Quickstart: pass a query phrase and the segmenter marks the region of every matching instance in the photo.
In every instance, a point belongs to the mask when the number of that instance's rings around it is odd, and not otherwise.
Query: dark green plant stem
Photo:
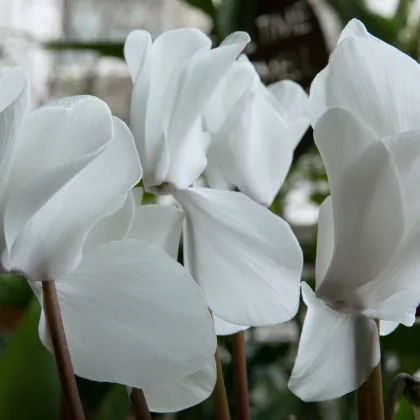
[[[145,397],[143,392],[141,389],[133,388],[131,394],[130,398],[135,416],[135,420],[152,420],[152,417],[149,411]]]
[[[248,388],[247,368],[245,346],[245,334],[243,330],[233,335],[232,354],[233,361],[234,379],[235,404],[236,412],[236,420],[250,420],[250,413]]]
[[[65,404],[69,418],[73,420],[85,420],[85,418],[73,370],[63,324],[55,284],[53,281],[42,281],[44,308],[46,319],[49,329],[50,336],[53,347],[57,365]]]
[[[222,366],[218,348],[215,354],[215,358],[217,370],[217,378],[215,387],[212,395],[214,404],[215,412],[215,416],[216,420],[230,420],[230,416],[229,407],[224,380]]]

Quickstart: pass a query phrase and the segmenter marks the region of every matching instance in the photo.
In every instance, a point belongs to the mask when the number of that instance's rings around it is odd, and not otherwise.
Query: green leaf
[[[44,347],[38,338],[38,326],[40,311],[40,307],[37,301],[33,300],[28,309],[14,337],[7,346],[0,360],[0,420],[9,420],[13,419],[26,420],[57,420],[60,406],[60,394],[59,380],[54,358]]]
[[[96,416],[93,417],[94,420],[115,420],[122,419],[126,418],[127,414],[130,412],[131,408],[127,392],[124,386],[114,384],[104,398],[97,412]]]
[[[27,306],[31,300],[33,296],[33,294],[28,284],[28,283],[24,277],[16,274],[0,274],[0,308],[23,308]]]

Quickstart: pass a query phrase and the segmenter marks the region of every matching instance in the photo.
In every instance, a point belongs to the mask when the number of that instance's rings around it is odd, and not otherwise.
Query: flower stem
[[[228,402],[224,380],[223,375],[222,366],[218,349],[216,349],[215,358],[217,370],[217,378],[215,387],[213,393],[213,398],[216,416],[216,420],[230,420],[230,415]]]
[[[236,413],[236,418],[239,420],[250,420],[250,414],[248,390],[248,384],[247,371],[245,347],[245,334],[243,330],[233,335],[233,345],[232,350],[233,356],[234,382]]]
[[[366,382],[360,386],[357,392],[358,408],[358,420],[384,420],[384,409],[382,389],[381,364],[379,363],[373,370],[370,376]],[[379,332],[379,321],[376,321],[378,330]]]
[[[393,420],[394,418],[395,410],[399,392],[406,383],[407,378],[411,377],[407,374],[404,373],[397,375],[395,379],[394,379],[388,392],[387,397],[385,401],[385,420]]]
[[[44,309],[58,369],[63,394],[65,401],[65,405],[68,411],[69,418],[73,420],[84,420],[85,418],[73,370],[63,324],[55,284],[53,281],[43,281],[42,284],[44,305]]]
[[[130,398],[134,412],[136,420],[152,420],[143,391],[141,389],[133,388],[131,394]]]

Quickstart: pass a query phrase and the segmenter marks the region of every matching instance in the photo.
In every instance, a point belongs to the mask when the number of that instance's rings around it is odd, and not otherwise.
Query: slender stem
[[[69,351],[66,338],[57,295],[54,281],[43,281],[42,283],[45,315],[49,328],[50,335],[58,368],[62,390],[69,417],[73,420],[85,420],[83,409],[77,387],[76,380],[74,375]]]
[[[141,389],[133,388],[130,397],[136,420],[152,420],[143,391]]]
[[[213,393],[213,398],[216,416],[216,420],[230,420],[230,415],[228,402],[224,380],[223,375],[222,366],[218,349],[216,349],[215,358],[217,370],[217,378],[215,387]]]
[[[245,347],[245,334],[243,330],[233,335],[233,346],[232,350],[233,356],[234,382],[236,413],[236,418],[239,420],[250,420],[250,412],[248,390],[248,384],[247,371]]]
[[[357,395],[358,395],[358,410],[359,420],[384,420],[384,409],[382,389],[382,384],[381,367],[379,363],[373,370],[367,381],[359,387]],[[376,321],[378,330],[379,332],[379,321]]]
[[[393,381],[389,390],[387,396],[385,403],[385,420],[393,420],[394,418],[395,410],[399,392],[405,384],[407,379],[411,377],[407,374],[403,373],[398,375],[397,375]]]

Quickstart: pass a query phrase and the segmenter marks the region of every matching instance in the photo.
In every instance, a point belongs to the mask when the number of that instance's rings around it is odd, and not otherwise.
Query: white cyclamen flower
[[[206,107],[204,116],[205,128],[213,137],[208,154],[208,164],[205,171],[206,180],[212,188],[220,188],[224,189],[235,187],[255,201],[267,206],[271,205],[286,177],[292,163],[294,150],[309,126],[309,119],[307,115],[308,95],[297,83],[287,80],[281,81],[265,87],[261,81],[255,68],[244,56],[235,63],[230,72],[224,79]]]
[[[206,105],[219,85],[230,70],[249,38],[245,33],[233,33],[217,48],[210,50],[211,42],[207,36],[195,29],[181,29],[164,33],[152,43],[148,32],[136,31],[128,36],[125,46],[125,54],[134,85],[132,98],[131,123],[141,161],[145,167],[144,185],[147,190],[157,194],[173,194],[185,214],[183,234],[184,263],[200,286],[214,315],[226,321],[240,325],[271,325],[291,319],[296,313],[299,302],[299,285],[303,262],[300,246],[287,223],[241,193],[207,188],[190,187],[204,170],[207,162],[206,155],[211,135],[202,131],[202,115]]]
[[[326,199],[320,209],[316,263],[316,294],[306,284],[302,286],[303,297],[308,307],[296,360],[289,386],[300,398],[309,401],[337,398],[356,389],[367,379],[380,358],[379,338],[374,319],[379,320],[388,334],[399,322],[411,326],[415,319],[415,310],[420,300],[420,285],[418,278],[420,267],[420,196],[418,189],[420,178],[420,133],[417,129],[418,121],[415,111],[418,100],[415,80],[420,80],[420,66],[397,50],[370,36],[359,21],[352,21],[345,29],[327,67],[316,78],[310,94],[310,111],[314,119],[315,140],[326,168],[332,196]],[[325,111],[319,119],[317,113],[323,106]]]
[[[182,218],[182,213],[173,208],[156,210],[165,213],[166,224],[153,225],[153,217],[144,210],[136,211],[130,190],[141,178],[141,168],[132,135],[124,123],[111,115],[109,108],[99,99],[88,97],[70,98],[58,101],[27,114],[28,83],[21,71],[13,71],[0,79],[0,196],[2,252],[2,270],[23,273],[42,304],[41,281],[54,280],[74,370],[77,375],[97,381],[115,382],[144,389],[152,410],[180,409],[190,405],[188,391],[184,400],[175,402],[167,395],[169,387],[189,382],[190,378],[202,374],[202,368],[213,369],[213,373],[207,371],[202,390],[195,390],[194,400],[208,397],[214,384],[214,368],[211,364],[216,344],[213,324],[200,290],[184,268],[159,247],[150,242],[150,230],[155,229],[154,241],[165,247],[170,246],[174,222]],[[43,311],[40,322],[40,338],[50,348]]]

